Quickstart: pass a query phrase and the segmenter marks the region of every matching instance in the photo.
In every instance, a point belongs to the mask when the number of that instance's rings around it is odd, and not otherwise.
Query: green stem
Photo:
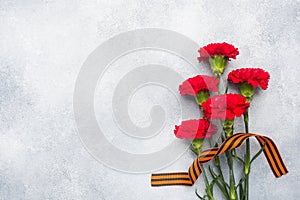
[[[249,177],[251,165],[250,160],[251,155],[250,152],[250,141],[251,140],[247,139],[246,144],[246,150],[244,158],[244,173],[245,179],[244,186],[245,200],[248,200],[249,198]],[[249,126],[248,128],[249,119],[248,110],[244,115],[244,119],[245,129],[246,133],[249,133]]]
[[[228,92],[228,80],[226,83],[225,94],[229,93]]]
[[[216,167],[218,170],[220,177],[222,181],[222,185],[224,189],[224,190],[226,193],[224,195],[226,194],[226,198],[230,196],[229,195],[227,188],[225,184],[225,181],[223,173],[221,168],[221,164],[220,161],[219,156],[215,156],[214,158],[214,162]],[[215,145],[212,145],[211,143],[211,147],[215,146]],[[216,147],[217,146],[219,145],[216,143]]]
[[[215,182],[223,194],[226,199],[227,200],[231,199],[229,197],[229,195],[227,189],[228,187],[229,189],[229,186],[224,180],[220,179],[220,183],[218,179],[222,177],[221,176],[216,174],[210,166],[209,167],[209,171],[214,180],[212,181]],[[225,185],[225,189],[224,187]]]
[[[219,172],[220,176],[224,183],[225,181],[224,176],[221,168],[220,164],[216,166]],[[217,155],[215,158],[217,163],[218,161],[220,163],[219,157]],[[225,189],[228,195],[228,192],[225,184],[223,184],[223,186]]]
[[[232,155],[230,150],[226,152],[226,154],[229,170],[230,182],[229,187],[230,185],[230,200],[237,200],[237,194],[235,184],[234,172],[233,167],[233,160]]]
[[[205,168],[204,168],[202,164],[201,167],[203,174],[204,180],[206,187],[206,193],[209,199],[210,200],[214,200],[213,192],[212,190],[212,186],[211,188],[207,177]]]
[[[229,183],[230,189],[230,200],[237,200],[237,193],[235,185],[235,181],[233,165],[233,161],[232,150],[228,150],[227,152],[226,150],[227,163],[229,168],[229,172],[230,184]],[[229,136],[233,134],[233,125],[232,123],[232,127],[224,127],[224,123],[223,126],[224,132],[226,136]]]
[[[220,75],[218,75],[215,77],[219,80],[218,89],[218,95],[220,95]]]
[[[203,173],[204,180],[206,187],[206,195],[209,199],[210,200],[214,200],[212,189],[210,186],[208,178],[206,174],[206,171],[204,167],[202,166],[204,165],[201,165],[201,169]],[[194,147],[194,151],[193,151],[196,155],[198,157],[200,155],[201,151],[201,147],[196,149]]]
[[[244,193],[244,199],[247,200],[249,199],[249,173],[246,175],[245,176],[244,191],[245,195]]]
[[[245,114],[244,115],[244,116],[245,130],[247,134],[249,131],[248,123],[249,121],[249,115],[247,110]]]
[[[209,185],[209,182],[206,174],[205,167],[204,169],[203,165],[201,165],[201,168],[203,172],[204,180],[206,187],[210,186]]]

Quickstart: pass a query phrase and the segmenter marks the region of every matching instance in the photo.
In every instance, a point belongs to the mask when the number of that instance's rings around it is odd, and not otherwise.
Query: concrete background
[[[35,1],[10,1],[0,0],[0,178],[0,199],[6,200],[15,199],[102,199],[110,200],[121,199],[127,200],[144,199],[197,199],[194,193],[195,187],[203,193],[203,183],[200,179],[194,187],[176,187],[150,188],[150,174],[137,174],[123,173],[109,168],[96,161],[84,148],[76,131],[73,114],[72,101],[75,81],[82,64],[89,54],[100,44],[116,34],[134,29],[150,27],[169,29],[185,35],[202,45],[212,42],[226,41],[234,44],[241,50],[237,60],[230,63],[225,73],[239,66],[255,66],[265,68],[271,75],[269,90],[257,93],[250,112],[250,131],[267,135],[274,139],[289,170],[289,174],[276,180],[262,156],[254,163],[251,179],[251,199],[299,199],[300,158],[298,158],[300,137],[298,133],[300,116],[298,112],[300,105],[299,81],[300,31],[299,27],[300,11],[300,2],[291,0],[257,1],[236,0],[232,1],[218,0],[214,1],[204,0],[178,1],[174,0],[160,1],[119,0],[113,1],[100,0],[88,1],[59,1],[55,0]],[[136,97],[132,104],[141,109],[133,109],[131,116],[136,123],[144,127],[150,121],[144,113],[152,105],[143,98]],[[121,133],[115,132],[107,136],[112,143],[130,152],[135,152],[135,143],[130,144]],[[161,171],[185,171],[193,159],[191,152],[186,152],[183,157]],[[155,51],[128,56],[122,64],[127,65],[135,58],[137,64],[141,60],[163,62]],[[181,120],[179,114],[171,112],[166,130],[161,133],[171,138],[173,125]],[[158,150],[161,145],[146,143],[139,153]],[[206,65],[199,65],[199,73],[210,73]],[[97,113],[102,118],[111,117],[109,112],[105,113]],[[187,69],[181,69],[187,78],[192,73]],[[107,81],[115,78],[114,72],[106,76]],[[164,65],[168,65],[174,58],[170,57]],[[236,125],[236,131],[243,130],[242,126]],[[258,150],[257,145],[253,142],[253,151]],[[107,131],[114,125],[106,124]]]

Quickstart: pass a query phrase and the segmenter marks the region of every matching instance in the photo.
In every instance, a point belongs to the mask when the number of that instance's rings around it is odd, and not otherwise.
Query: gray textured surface
[[[286,0],[282,1],[213,1],[205,0],[153,2],[149,1],[124,1],[118,0],[113,2],[101,0],[96,1],[8,1],[0,0],[0,187],[0,199],[104,199],[108,200],[119,199],[129,200],[142,199],[196,199],[194,192],[195,187],[179,187],[151,188],[149,184],[149,174],[133,175],[112,170],[95,161],[82,145],[75,129],[72,107],[72,98],[75,81],[81,65],[89,54],[101,43],[112,36],[125,31],[146,27],[166,28],[184,34],[202,45],[215,41],[226,41],[234,43],[239,48],[241,53],[237,60],[232,62],[225,73],[236,67],[243,66],[262,66],[272,74],[268,92],[260,92],[254,101],[250,113],[250,131],[265,134],[273,138],[278,146],[289,170],[289,174],[279,179],[274,178],[263,157],[257,160],[254,165],[251,178],[251,199],[298,199],[299,195],[300,159],[298,158],[300,137],[298,131],[300,117],[298,111],[300,107],[299,78],[300,32],[299,28],[300,8],[299,1]],[[133,111],[133,121],[142,126],[147,124],[149,120],[144,115],[151,103],[141,104],[138,93],[132,103],[146,109]],[[115,144],[128,151],[137,151],[129,141],[122,142],[117,139],[125,137],[118,133],[108,133],[111,127],[107,126],[107,136]],[[192,155],[188,152],[172,165],[163,171],[185,170],[192,160]],[[172,64],[175,58],[162,59],[153,52],[143,53],[139,55],[125,58],[129,64],[136,57]],[[178,113],[170,113],[169,130],[178,120]],[[161,147],[145,143],[145,148],[139,152],[155,151]],[[115,79],[114,73],[107,74],[107,80]],[[208,70],[199,66],[199,73],[208,73]],[[99,117],[109,115],[102,112],[100,106]],[[202,191],[202,180],[196,186]],[[190,72],[181,68],[187,77]],[[137,59],[137,64],[143,59]]]

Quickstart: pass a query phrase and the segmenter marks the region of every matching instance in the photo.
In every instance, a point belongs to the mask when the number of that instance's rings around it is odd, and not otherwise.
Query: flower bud
[[[200,154],[204,139],[195,139],[192,141],[192,145],[198,156]]]
[[[206,101],[209,97],[210,95],[208,90],[201,90],[203,91],[199,91],[196,95],[196,99],[197,103],[201,106],[202,103]]]
[[[225,121],[224,119],[222,126],[223,124],[223,129],[226,135],[226,137],[228,137],[232,135],[233,134],[233,130],[234,120],[230,120],[226,119]]]
[[[209,58],[209,62],[213,73],[217,76],[221,76],[223,74],[225,67],[226,64],[228,59],[221,55],[216,55],[218,56],[211,57]]]
[[[250,101],[254,94],[254,88],[252,87],[253,86],[245,82],[244,82],[240,84],[240,92],[242,96],[246,97],[248,102],[250,102]]]

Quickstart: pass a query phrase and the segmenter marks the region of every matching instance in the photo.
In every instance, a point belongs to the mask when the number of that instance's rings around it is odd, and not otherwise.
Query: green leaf
[[[212,175],[213,178],[216,178],[218,176],[209,165],[209,170],[211,175]],[[227,186],[229,190],[230,187],[229,186],[224,180],[220,179],[220,180],[225,186],[226,184],[226,188]]]
[[[245,200],[245,195],[244,194],[243,187],[239,187],[239,192],[240,200]]]
[[[214,180],[212,181],[216,183],[218,187],[226,198],[227,199],[229,199],[229,196],[226,190],[220,183],[218,180],[219,180],[224,183],[225,187],[226,185],[227,184],[227,185],[229,189],[229,185],[223,181],[221,177],[221,175],[216,176],[216,175],[212,168],[209,165],[209,169],[210,173]]]
[[[196,188],[195,192],[196,196],[202,200],[206,200],[205,199],[207,195],[204,195],[202,198],[198,193]]]
[[[235,159],[244,164],[244,163],[243,159],[238,156],[235,149],[233,150],[232,151],[232,155],[233,155]]]
[[[264,143],[264,144],[261,148],[255,155],[252,159],[251,158],[250,164],[262,153],[266,145],[266,139]]]
[[[245,178],[242,178],[242,180],[241,178],[239,182],[236,186],[236,190],[240,185],[241,187],[241,185],[245,180]]]

